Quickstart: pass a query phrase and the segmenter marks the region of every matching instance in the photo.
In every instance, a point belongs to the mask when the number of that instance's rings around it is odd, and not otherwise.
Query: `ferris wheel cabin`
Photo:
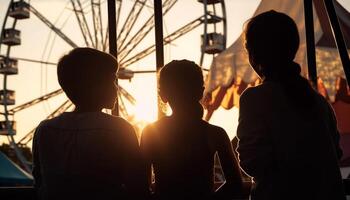
[[[0,121],[0,135],[16,135],[16,122],[14,121],[7,121],[9,122],[4,121]],[[7,122],[8,124],[9,127],[7,127]]]
[[[18,19],[28,19],[30,16],[29,4],[25,2],[22,0],[18,1],[13,1],[10,7],[9,13],[8,15],[13,18]]]
[[[14,105],[15,103],[15,91],[11,90],[0,90],[0,105]]]
[[[21,39],[20,37],[21,33],[20,31],[13,28],[7,28],[9,29],[5,29],[2,36],[2,43],[6,45],[13,46],[22,44],[21,43]]]
[[[214,54],[222,52],[224,49],[225,51],[224,40],[224,36],[221,34],[213,32],[214,33],[208,33],[206,36],[206,38],[203,34],[201,37],[202,41],[202,47],[207,54]]]
[[[18,61],[19,60],[10,58],[4,57],[0,57],[0,74],[13,75],[18,74]]]
[[[201,36],[201,49],[202,53],[200,63],[202,67],[204,56],[204,54],[210,54],[212,55],[220,53],[226,49],[226,34],[227,30],[226,25],[226,19],[225,4],[223,0],[198,0],[198,2],[203,4],[205,13],[203,21],[204,25],[204,32]],[[218,15],[218,9],[221,5],[221,16]],[[218,32],[218,27],[222,28],[222,33]]]
[[[221,2],[221,0],[206,0],[206,2],[207,4],[211,5],[212,4],[216,4]],[[204,3],[205,1],[205,0],[198,0],[198,2]]]

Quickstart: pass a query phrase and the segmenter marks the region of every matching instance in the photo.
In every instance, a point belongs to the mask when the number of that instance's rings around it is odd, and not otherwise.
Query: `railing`
[[[36,195],[35,191],[33,187],[0,187],[0,195],[1,199],[22,200],[36,200]],[[343,182],[346,195],[350,195],[350,179],[344,179]]]

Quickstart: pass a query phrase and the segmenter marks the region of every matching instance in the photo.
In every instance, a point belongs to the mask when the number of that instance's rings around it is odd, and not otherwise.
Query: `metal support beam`
[[[109,36],[109,51],[111,55],[115,56],[116,60],[117,58],[117,44],[116,25],[116,4],[115,0],[108,0],[108,18]],[[119,116],[119,109],[118,98],[116,98],[116,101],[114,109],[112,110],[112,114],[118,116]],[[118,87],[118,80],[116,77],[116,83]]]
[[[154,7],[155,27],[155,34],[156,54],[156,69],[158,73],[163,66],[164,64],[164,53],[163,34],[163,21],[162,16],[163,18],[162,5],[162,0],[154,0]],[[160,118],[164,116],[165,115],[162,111],[161,104],[161,100],[159,96],[158,99],[158,118]]]
[[[334,7],[333,0],[325,0],[323,1],[327,11],[329,21],[331,25],[333,33],[341,60],[349,88],[350,86],[350,61],[345,42],[339,23],[337,15]]]
[[[203,41],[203,45],[201,47],[201,51],[200,64],[199,62],[200,67],[202,67],[204,59],[205,49],[206,45],[207,45],[206,43],[208,35],[207,36],[208,24],[208,12],[207,8],[208,4],[207,5],[207,0],[203,0],[204,10],[204,28]]]
[[[116,29],[118,29],[118,27],[120,16],[122,5],[122,0],[116,0],[116,8],[117,6],[116,13],[117,11],[116,16],[117,14],[116,19]],[[105,33],[105,37],[103,47],[104,52],[107,49],[109,40],[108,41],[109,35],[109,30],[108,32],[109,28],[107,24],[107,31]]]
[[[304,14],[305,20],[306,38],[307,52],[308,72],[309,80],[311,80],[312,84],[315,89],[317,89],[317,72],[316,65],[315,44],[314,33],[313,12],[313,4],[312,0],[304,0]]]

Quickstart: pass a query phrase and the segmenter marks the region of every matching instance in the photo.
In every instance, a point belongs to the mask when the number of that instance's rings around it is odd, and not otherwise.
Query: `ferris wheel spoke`
[[[17,112],[27,108],[35,105],[49,99],[54,97],[58,95],[63,93],[63,90],[61,89],[59,89],[52,92],[37,98],[30,101],[17,106],[13,108],[8,111],[11,114],[15,114]]]
[[[154,13],[146,22],[136,33],[124,46],[122,46],[118,53],[119,54],[121,58],[127,57],[135,48],[148,34],[154,27],[155,23],[154,22]],[[178,0],[166,0],[163,5],[163,15],[164,15],[174,6],[177,1]]]
[[[103,28],[101,10],[101,0],[91,0],[91,4],[92,14],[94,29],[95,43],[95,47],[98,49],[103,49],[103,43],[104,45],[103,36]]]
[[[19,60],[23,61],[36,63],[43,64],[52,65],[57,66],[57,63],[45,61],[40,60],[36,60],[28,58],[15,57],[11,57],[12,59]]]
[[[140,14],[146,3],[146,0],[136,0],[128,16],[125,21],[122,28],[119,33],[117,39],[117,44],[119,48],[118,48],[119,50],[122,45],[123,47],[123,44],[130,33],[130,32],[138,18]]]
[[[77,20],[82,34],[85,41],[86,46],[90,47],[94,47],[96,46],[93,39],[87,22],[84,11],[83,9],[84,9],[80,1],[81,0],[71,0],[71,3],[73,7],[73,10],[75,14]]]
[[[72,102],[69,100],[67,100],[53,112],[49,115],[48,115],[46,119],[50,119],[56,117],[66,111],[73,106]]]
[[[127,109],[123,98],[122,97],[121,93],[119,91],[118,93],[118,97],[119,103],[118,107],[119,105],[119,110],[124,117],[127,117],[128,115]]]
[[[200,17],[192,21],[191,22],[175,31],[163,39],[164,46],[165,45],[169,44],[178,38],[189,32],[194,29],[201,25],[203,22],[203,16]],[[130,58],[126,60],[124,59],[127,57],[122,58],[120,61],[121,68],[122,67],[127,67],[136,62],[142,59],[155,51],[155,45],[153,45],[149,47]]]
[[[48,116],[47,117],[46,119],[49,119],[55,117],[69,109],[73,106],[72,102],[69,101],[71,100],[67,100],[62,104],[54,111]],[[34,133],[36,129],[36,128],[29,132],[22,138],[16,143],[19,145],[26,145],[33,139]]]
[[[135,105],[136,104],[136,100],[128,91],[123,88],[124,87],[119,86],[118,89],[119,93],[123,95],[132,105]]]
[[[31,5],[30,6],[30,11],[35,15],[46,25],[52,30],[65,41],[72,47],[74,48],[78,47],[75,43],[58,28],[45,17],[37,10]]]

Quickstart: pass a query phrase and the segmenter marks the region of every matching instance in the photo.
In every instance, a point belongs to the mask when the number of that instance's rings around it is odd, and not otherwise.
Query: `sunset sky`
[[[11,56],[47,61],[56,63],[60,57],[72,48],[32,14],[30,19],[18,22],[16,29],[21,30],[22,45],[15,47],[11,50]],[[9,77],[8,88],[16,91],[16,105],[20,104],[55,90],[58,88],[55,66],[19,61],[19,74]],[[137,102],[135,106],[128,106],[128,112],[135,115],[138,120],[148,123],[156,120],[157,111],[156,78],[155,74],[138,74],[130,81],[124,80],[119,83],[134,96]],[[30,2],[37,10],[58,27],[79,46],[85,46],[75,15],[71,10],[70,0],[31,0]],[[244,22],[252,16],[260,0],[226,0],[227,23],[228,29],[227,46],[231,45],[241,33]],[[198,27],[165,47],[165,64],[174,59],[188,59],[199,63],[200,53],[200,36],[203,32],[203,26]],[[164,18],[164,36],[165,36],[204,14],[203,5],[195,0],[179,0]],[[15,119],[17,123],[17,140],[31,130],[61,103],[65,100],[65,96],[61,95],[51,100],[37,105],[16,114]],[[237,124],[237,116],[238,110],[235,108],[227,111],[220,108],[212,117],[211,122],[225,128],[231,138],[235,135],[235,131]],[[151,55],[132,65],[129,69],[138,70],[155,70],[155,53]],[[129,33],[133,35],[137,29],[143,25],[153,12],[152,8],[147,7],[142,11],[141,16],[135,24],[135,29]],[[134,54],[149,46],[154,44],[154,34],[152,30],[135,50]],[[121,13],[120,24],[123,24],[134,0],[123,0],[124,7]],[[0,0],[0,24],[3,24],[4,18],[10,0]],[[106,9],[107,5],[105,0],[102,0],[103,25],[105,30],[107,22]],[[338,0],[346,9],[350,11],[350,0]],[[213,57],[207,55],[203,67],[209,68]],[[0,54],[4,54],[5,47],[1,46]],[[152,5],[153,0],[148,0],[148,4]],[[5,137],[0,137],[0,142],[4,141]],[[89,24],[93,21],[88,18]],[[82,0],[83,3],[91,1]],[[1,84],[2,86],[2,77],[0,77]],[[218,30],[222,32],[219,25]],[[90,18],[91,14],[87,13]]]

